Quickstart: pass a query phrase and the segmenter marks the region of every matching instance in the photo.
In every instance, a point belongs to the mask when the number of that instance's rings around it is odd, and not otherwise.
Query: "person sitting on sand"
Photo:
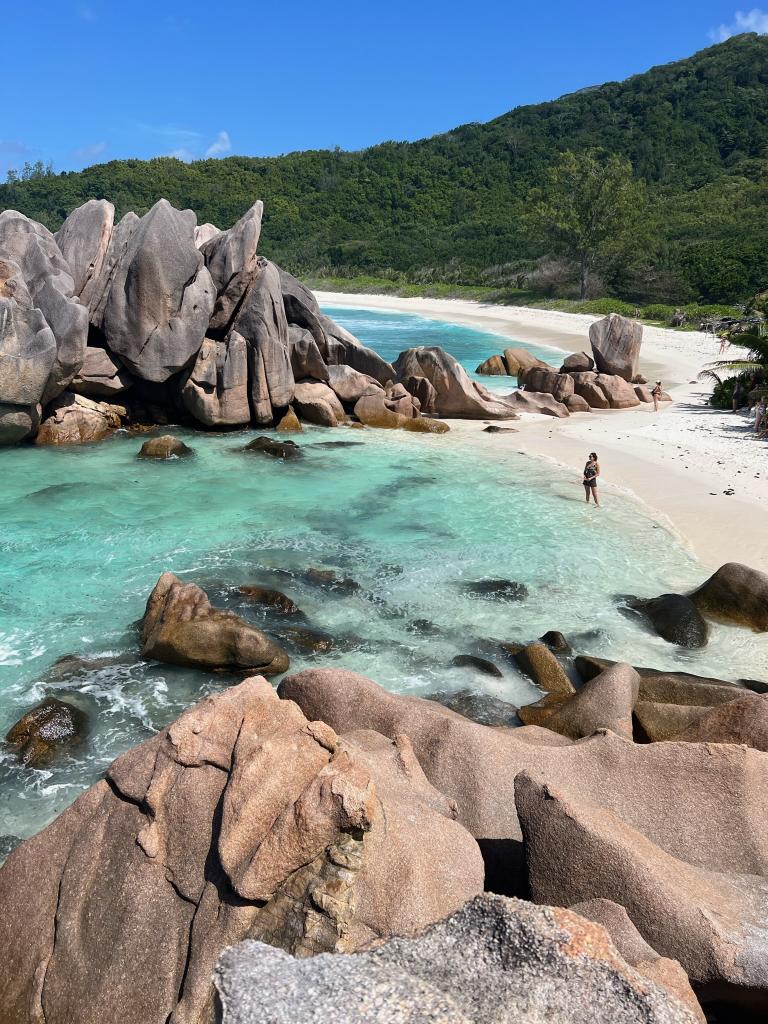
[[[600,471],[599,463],[597,454],[593,452],[589,454],[589,459],[585,466],[583,478],[583,484],[585,491],[586,503],[590,502],[590,494],[596,506],[600,506],[597,493],[597,484]]]
[[[657,380],[654,387],[651,392],[654,406],[654,411],[658,413],[659,407],[659,402],[662,398],[663,392],[662,381]]]

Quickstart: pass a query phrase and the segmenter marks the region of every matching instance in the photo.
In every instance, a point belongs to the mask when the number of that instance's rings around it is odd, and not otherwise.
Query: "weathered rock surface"
[[[85,713],[73,704],[48,696],[11,727],[5,738],[24,765],[34,768],[45,767],[61,752],[79,741],[87,729],[87,719]]]
[[[85,307],[89,306],[104,266],[114,226],[115,209],[112,203],[105,200],[92,199],[75,209],[66,219],[54,237],[73,277],[74,293]]]
[[[230,229],[217,233],[199,247],[215,289],[215,306],[211,318],[211,328],[225,332],[233,326],[233,320],[247,292],[259,274],[259,261],[257,249],[260,236],[264,204],[258,200]]]
[[[638,700],[635,705],[633,713],[635,724],[634,734],[636,741],[656,742],[675,739],[700,717],[708,713],[710,707]]]
[[[570,396],[574,394],[574,383],[572,378],[564,373],[558,373],[553,368],[545,369],[534,367],[520,372],[518,378],[519,383],[524,384],[526,392],[542,393],[551,395],[558,402],[562,403]]]
[[[352,334],[321,312],[317,317],[323,329],[326,339],[326,349],[325,356],[327,365],[346,364],[384,385],[395,380],[395,368],[375,352],[361,344]]]
[[[125,393],[132,385],[133,379],[117,358],[102,348],[88,346],[85,351],[85,356],[82,366],[70,383],[68,390],[90,398],[109,398]]]
[[[209,241],[222,232],[220,228],[209,222],[200,225],[196,226],[194,233],[194,239],[195,245],[199,250]]]
[[[503,674],[499,668],[490,660],[476,655],[466,654],[458,654],[452,658],[451,665],[455,667],[461,667],[470,668],[490,676],[500,678]]]
[[[585,400],[590,408],[605,409],[610,408],[610,403],[604,391],[597,383],[597,374],[592,371],[573,372],[571,376],[574,383],[575,394]]]
[[[319,382],[301,382],[295,385],[294,406],[300,418],[310,423],[322,426],[333,427],[345,421],[346,415],[344,408],[335,393],[329,385]]]
[[[182,400],[187,411],[199,422],[206,426],[213,427],[244,426],[250,422],[251,414],[249,402],[248,353],[246,340],[235,331],[231,331],[225,340],[204,339],[191,373],[181,388]]]
[[[106,305],[109,295],[111,285],[115,277],[118,267],[125,258],[128,251],[131,238],[141,219],[133,212],[128,212],[113,228],[107,251],[98,275],[93,278],[90,285],[88,306],[91,325],[98,327],[101,326]]]
[[[329,370],[324,361],[316,340],[310,332],[304,328],[289,324],[288,335],[291,367],[295,380],[313,380],[328,383],[329,379]],[[347,367],[343,367],[339,369],[356,372]]]
[[[661,957],[643,938],[630,919],[624,907],[607,899],[598,898],[576,904],[568,908],[573,912],[604,927],[618,952],[629,965],[688,1008],[699,1024],[705,1024],[706,1017],[692,989],[687,975],[677,960]]]
[[[216,298],[212,279],[194,242],[195,215],[190,211],[177,211],[165,200],[160,200],[134,226],[112,273],[99,325],[104,335],[108,348],[122,359],[130,371],[146,381],[163,382],[193,362],[203,342]]]
[[[504,350],[503,356],[509,375],[513,376],[517,376],[522,369],[528,369],[534,367],[538,367],[548,370],[552,369],[549,365],[536,357],[528,350],[524,348],[519,348],[511,347]]]
[[[738,563],[725,563],[699,588],[690,595],[691,600],[705,617],[718,621],[748,627],[756,631],[768,631],[768,575]]]
[[[669,854],[614,812],[523,772],[515,780],[516,800],[525,842],[525,852],[532,897],[538,902],[567,905],[603,897],[620,903],[645,940],[661,955],[679,961],[705,1000],[709,996],[768,1008],[768,924],[764,910],[768,892],[768,881],[756,875],[700,868]]]
[[[123,407],[95,401],[67,391],[54,401],[47,409],[46,417],[40,425],[35,441],[37,445],[79,444],[101,440],[121,426],[122,421],[121,417],[126,415],[126,411]]]
[[[513,779],[523,770],[537,772],[547,783],[611,811],[666,852],[700,869],[768,875],[768,757],[743,746],[687,743],[636,744],[607,731],[576,742],[542,743],[540,729],[531,738],[526,729],[492,729],[472,722],[432,702],[387,692],[366,678],[344,670],[311,669],[291,675],[281,682],[278,693],[299,703],[307,717],[320,717],[338,731],[369,727],[388,736],[407,735],[430,783],[457,803],[460,821],[480,840],[505,839],[505,844],[495,844],[499,854],[498,884],[513,882],[521,835],[514,807]],[[670,955],[652,942],[659,953]]]
[[[507,397],[509,404],[519,413],[523,413],[553,416],[557,418],[566,418],[569,414],[568,408],[564,403],[557,400],[551,395],[547,393],[542,393],[525,390],[517,390]]]
[[[711,707],[733,700],[744,693],[743,688],[734,683],[682,672],[666,672],[648,668],[636,667],[640,679],[639,700],[644,701],[673,704]],[[575,660],[575,666],[581,679],[586,682],[616,663],[609,660],[579,655]]]
[[[171,435],[163,435],[159,437],[149,439],[143,444],[138,454],[138,458],[147,459],[165,460],[188,457],[194,453],[192,449],[179,439]]]
[[[452,818],[452,805],[425,780],[406,739],[393,742],[368,732],[341,738],[322,722],[309,722],[292,702],[280,701],[266,679],[256,677],[199,703],[148,742],[116,759],[106,775],[41,833],[16,849],[0,871],[0,1004],[7,1024],[44,1020],[50,1023],[196,1024],[212,1019],[212,972],[222,949],[249,935],[302,957],[323,951],[348,951],[392,934],[413,934],[451,913],[483,888],[483,866],[476,843]]]
[[[418,938],[396,938],[374,950],[347,956],[322,955],[302,961],[260,942],[246,941],[226,951],[216,968],[215,983],[223,1010],[222,1024],[254,1024],[269,1017],[270,1024],[312,1024],[319,1021],[343,1021],[348,1024],[556,1024],[691,1024],[697,1018],[667,991],[648,982],[646,975],[631,968],[618,954],[604,929],[572,912],[486,894],[475,898],[450,918],[431,927]]]
[[[284,460],[301,458],[303,454],[302,449],[294,442],[290,440],[282,441],[263,436],[250,441],[245,447],[243,451],[260,453],[271,457]]]
[[[461,365],[441,348],[421,346],[401,352],[394,366],[398,382],[413,377],[425,377],[435,389],[434,411],[438,416],[463,418],[492,419],[516,418],[515,411],[506,400],[494,398],[487,390],[471,380]]]
[[[282,614],[291,615],[300,614],[300,610],[293,600],[283,593],[281,591],[256,585],[242,585],[238,591],[255,604],[274,609]]]
[[[628,319],[616,313],[612,314],[592,324],[589,330],[589,338],[597,370],[601,374],[616,375],[621,377],[626,381],[631,381],[639,372],[639,360],[643,329],[640,323]]]
[[[576,394],[572,394],[565,399],[564,403],[570,414],[571,413],[591,412],[591,408],[588,401],[584,398]]]
[[[75,298],[73,279],[68,265],[57,245],[54,236],[42,225],[13,210],[6,210],[0,214],[0,258],[14,263],[18,268],[33,307],[39,310],[56,340],[55,358],[42,394],[35,401],[47,402],[61,394],[82,364],[86,347],[88,327],[88,312]]]
[[[0,402],[0,445],[13,445],[35,433],[38,429],[42,413],[41,405],[31,406],[21,406]]]
[[[294,409],[290,406],[276,424],[275,429],[281,433],[302,433],[303,429]]]
[[[589,372],[593,370],[595,365],[593,359],[587,354],[583,352],[569,354],[564,360],[560,372],[563,373]]]
[[[653,599],[635,599],[629,602],[629,607],[642,615],[650,624],[658,635],[668,642],[689,649],[700,649],[708,644],[709,632],[707,624],[690,598],[677,594],[665,594]]]
[[[372,394],[362,397],[355,403],[354,414],[357,419],[367,426],[388,429],[396,429],[403,428],[410,418],[397,411],[393,402],[388,400],[384,392],[380,390],[378,394]]]
[[[405,389],[418,401],[421,412],[425,414],[431,414],[435,412],[435,406],[437,399],[437,393],[434,387],[427,378],[418,376],[409,376],[404,378],[401,382]]]
[[[346,365],[332,365],[326,369],[326,376],[330,386],[340,400],[347,403],[354,404],[360,399],[367,396],[383,395],[383,388],[376,380]]]
[[[290,664],[287,654],[265,634],[233,613],[213,608],[206,594],[193,583],[184,583],[170,572],[162,574],[149,597],[141,627],[141,648],[143,657],[173,664],[213,669],[228,669],[240,671],[257,670],[266,675],[285,672]]]
[[[560,662],[549,646],[543,642],[536,642],[524,646],[503,644],[502,648],[513,657],[519,668],[535,682],[537,686],[549,693],[570,696],[575,692],[573,685]]]
[[[450,428],[448,424],[442,421],[432,418],[421,416],[406,418],[406,422],[403,425],[403,429],[410,432],[443,434],[449,432]]]
[[[640,402],[632,386],[622,377],[618,375],[611,375],[600,373],[596,376],[595,385],[603,391],[611,409],[626,409],[638,406]]]
[[[608,729],[631,740],[633,736],[632,727],[632,711],[637,700],[640,680],[638,675],[632,667],[626,664],[617,664],[606,670],[569,696],[564,696],[560,702],[551,704],[551,712],[541,721],[528,724],[540,724],[572,739],[590,736],[600,729]],[[525,709],[521,708],[519,713],[523,721],[529,722],[524,713]]]
[[[493,355],[477,366],[475,372],[482,375],[504,376],[509,375],[506,363],[501,355]]]
[[[750,693],[731,702],[722,704],[711,709],[704,709],[701,714],[697,714],[693,721],[672,737],[677,741],[715,743],[731,743],[744,744],[756,750],[768,751],[768,694],[756,694]]]

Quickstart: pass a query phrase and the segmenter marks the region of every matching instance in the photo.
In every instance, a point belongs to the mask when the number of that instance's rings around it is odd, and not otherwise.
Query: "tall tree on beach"
[[[605,265],[626,253],[640,223],[646,199],[645,184],[635,178],[630,161],[597,149],[578,153],[567,151],[562,153],[555,164],[547,170],[544,183],[533,191],[526,220],[529,233],[549,254],[558,253],[576,262],[579,270],[580,298],[587,298],[590,275],[596,267]]]

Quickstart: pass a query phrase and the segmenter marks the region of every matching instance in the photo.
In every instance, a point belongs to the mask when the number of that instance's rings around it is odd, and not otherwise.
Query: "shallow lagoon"
[[[297,439],[306,457],[286,464],[241,451],[254,432],[213,435],[174,430],[197,452],[193,459],[159,464],[136,461],[142,438],[123,434],[101,444],[75,449],[19,448],[0,452],[2,534],[0,538],[0,728],[2,732],[49,689],[90,711],[92,731],[76,754],[46,771],[23,770],[8,754],[0,754],[0,833],[31,834],[71,801],[121,751],[141,741],[202,695],[232,682],[232,678],[138,662],[135,623],[159,574],[169,569],[205,588],[215,604],[232,608],[259,626],[281,628],[236,593],[242,583],[274,585],[295,599],[310,626],[336,637],[336,650],[294,659],[294,667],[310,664],[338,665],[361,671],[394,690],[418,693],[470,685],[520,704],[537,698],[536,688],[499,659],[503,680],[448,666],[455,653],[491,653],[490,640],[531,640],[548,629],[561,629],[585,652],[729,678],[752,675],[768,660],[768,640],[718,626],[704,652],[679,652],[617,612],[615,594],[649,595],[691,587],[707,575],[676,540],[627,497],[607,492],[605,509],[586,508],[578,480],[514,452],[501,456],[492,435],[483,435],[483,449],[461,437],[313,428]],[[526,583],[531,595],[520,605],[468,598],[460,581],[501,576]],[[330,595],[301,578],[307,567],[331,568],[361,584],[353,594]],[[107,659],[109,663],[77,677],[45,681],[55,659],[68,654]],[[498,338],[480,334],[476,362],[498,349]],[[361,328],[351,315],[336,315],[370,344],[376,327]],[[413,622],[430,620],[434,636],[414,632]],[[420,325],[409,323],[400,336],[411,345]]]

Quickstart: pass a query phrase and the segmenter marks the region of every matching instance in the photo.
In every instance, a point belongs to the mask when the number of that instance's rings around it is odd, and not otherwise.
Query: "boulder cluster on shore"
[[[540,412],[557,417],[564,417],[575,412],[588,412],[592,410],[625,409],[654,402],[647,380],[638,372],[643,329],[641,324],[614,313],[592,324],[589,333],[592,356],[582,351],[567,356],[558,370],[538,359],[525,349],[508,347],[502,355],[491,356],[476,368],[478,374],[496,376],[515,376],[523,391],[512,396],[522,411]],[[663,392],[662,401],[671,401],[670,395]]]
[[[257,253],[264,206],[259,200],[228,231],[197,223],[193,211],[179,211],[161,199],[142,218],[130,212],[115,224],[113,204],[93,199],[73,211],[56,234],[12,209],[0,213],[0,445],[35,439],[40,444],[68,444],[99,440],[122,426],[163,424],[184,419],[205,429],[228,429],[253,425],[290,430],[301,420],[331,428],[351,418],[369,426],[440,432],[427,415],[514,419],[515,407],[472,381],[456,360],[439,348],[417,348],[403,352],[393,366],[323,314],[311,292],[289,274]]]
[[[573,656],[567,639],[552,629],[534,643],[500,645],[546,696],[525,708],[451,694],[430,700],[391,693],[351,670],[311,668],[283,677],[276,691],[264,676],[286,673],[290,658],[280,644],[233,613],[214,608],[201,588],[165,572],[150,594],[138,636],[143,658],[249,676],[192,706],[167,728],[115,760],[102,778],[36,836],[16,847],[0,870],[0,1019],[6,1024],[105,1024],[243,1024],[342,1020],[356,1024],[546,1024],[675,1024],[764,1019],[768,999],[768,681],[727,682]],[[768,575],[727,563],[687,598],[704,620],[768,632]],[[20,720],[6,739],[27,765],[46,763],[85,727],[73,704],[49,697]],[[465,585],[481,599],[518,603],[528,592],[514,581],[478,580]],[[246,599],[298,619],[298,607],[281,591],[251,584],[240,589]],[[355,591],[356,581],[314,568],[306,573],[328,591]]]

